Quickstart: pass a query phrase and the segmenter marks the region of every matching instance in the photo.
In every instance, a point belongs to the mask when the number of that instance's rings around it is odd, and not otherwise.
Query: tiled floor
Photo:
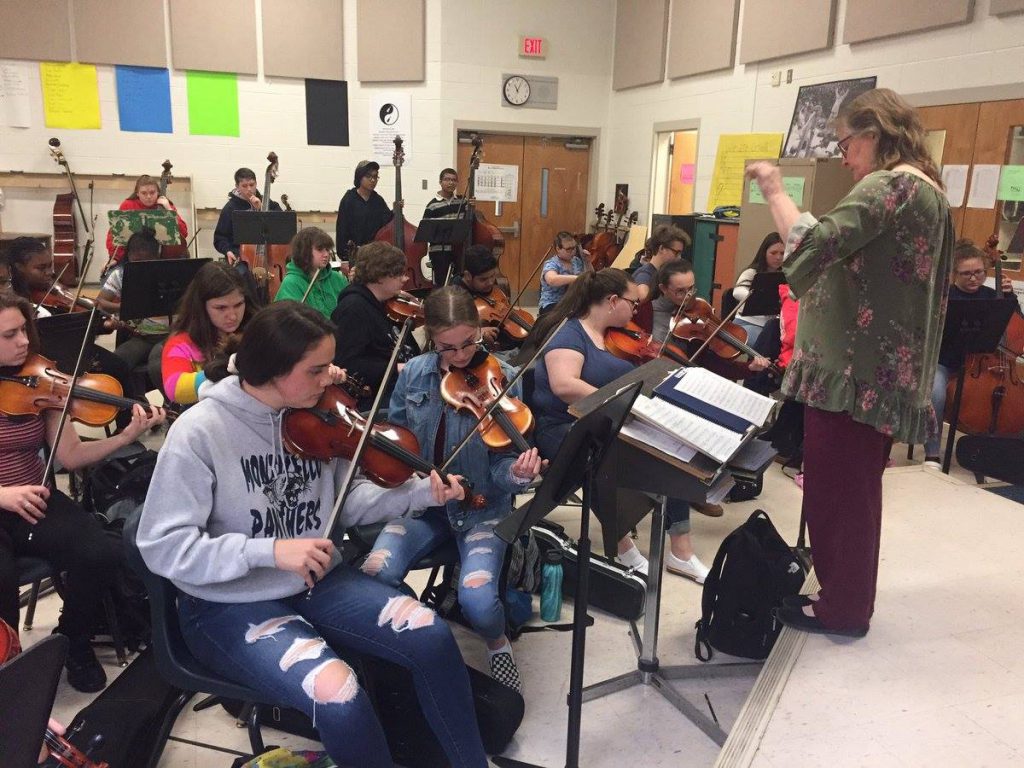
[[[969,474],[957,471],[952,479],[915,465],[894,467],[886,473],[884,530],[878,606],[870,635],[856,641],[809,637],[764,734],[753,764],[762,768],[774,766],[1024,765],[1024,662],[1018,652],[1024,637],[1024,608],[1019,587],[1024,570],[1024,508],[975,487]],[[713,766],[719,749],[653,690],[634,688],[583,706],[581,766]],[[506,755],[547,766],[564,765],[570,636],[561,632],[525,635],[514,646],[526,687],[527,715]],[[768,510],[785,538],[795,541],[801,491],[774,466],[766,473],[763,495],[754,502],[728,505],[722,519],[694,515],[693,526],[697,553],[710,565],[719,541],[757,507]],[[693,625],[699,615],[700,587],[679,577],[666,575],[658,655],[663,664],[693,664]],[[586,683],[591,683],[635,668],[627,624],[598,612],[587,642]],[[221,709],[196,714],[186,709],[173,732],[179,736],[245,752],[247,737]],[[752,677],[712,684],[690,683],[680,687],[701,708],[707,693],[724,728],[731,727],[754,681]],[[172,741],[160,765],[202,768],[230,765],[230,755]],[[28,644],[50,633],[59,603],[50,597],[42,602],[34,631],[22,635]],[[68,720],[90,700],[62,684],[54,711]],[[468,663],[485,668],[483,644],[464,629],[455,630]],[[304,740],[267,730],[267,742],[309,747]],[[572,532],[579,511],[566,509],[555,515]],[[646,550],[647,531],[641,528],[639,545]]]

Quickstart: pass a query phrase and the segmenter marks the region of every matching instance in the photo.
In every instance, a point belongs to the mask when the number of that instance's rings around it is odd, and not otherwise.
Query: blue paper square
[[[170,93],[169,74],[168,69],[126,66],[115,66],[120,127],[121,131],[140,132],[173,133]]]

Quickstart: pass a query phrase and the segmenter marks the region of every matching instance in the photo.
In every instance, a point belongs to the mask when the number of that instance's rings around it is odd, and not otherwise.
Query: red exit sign
[[[543,38],[535,37],[521,37],[519,54],[521,57],[540,58],[545,58],[545,42]]]

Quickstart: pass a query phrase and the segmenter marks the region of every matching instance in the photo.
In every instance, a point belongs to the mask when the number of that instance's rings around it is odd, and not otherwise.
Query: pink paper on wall
[[[695,179],[695,164],[691,163],[684,163],[680,165],[680,183],[685,184],[693,184]]]

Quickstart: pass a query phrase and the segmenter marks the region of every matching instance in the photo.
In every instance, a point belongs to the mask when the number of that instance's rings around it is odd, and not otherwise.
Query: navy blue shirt
[[[582,354],[585,360],[579,378],[598,389],[632,370],[634,366],[629,362],[616,357],[611,353],[596,346],[583,327],[579,319],[570,319],[556,335],[538,361],[535,371],[535,389],[531,404],[536,416],[544,416],[566,422],[574,421],[568,412],[568,404],[551,391],[545,357],[548,352],[558,349],[572,349]]]

